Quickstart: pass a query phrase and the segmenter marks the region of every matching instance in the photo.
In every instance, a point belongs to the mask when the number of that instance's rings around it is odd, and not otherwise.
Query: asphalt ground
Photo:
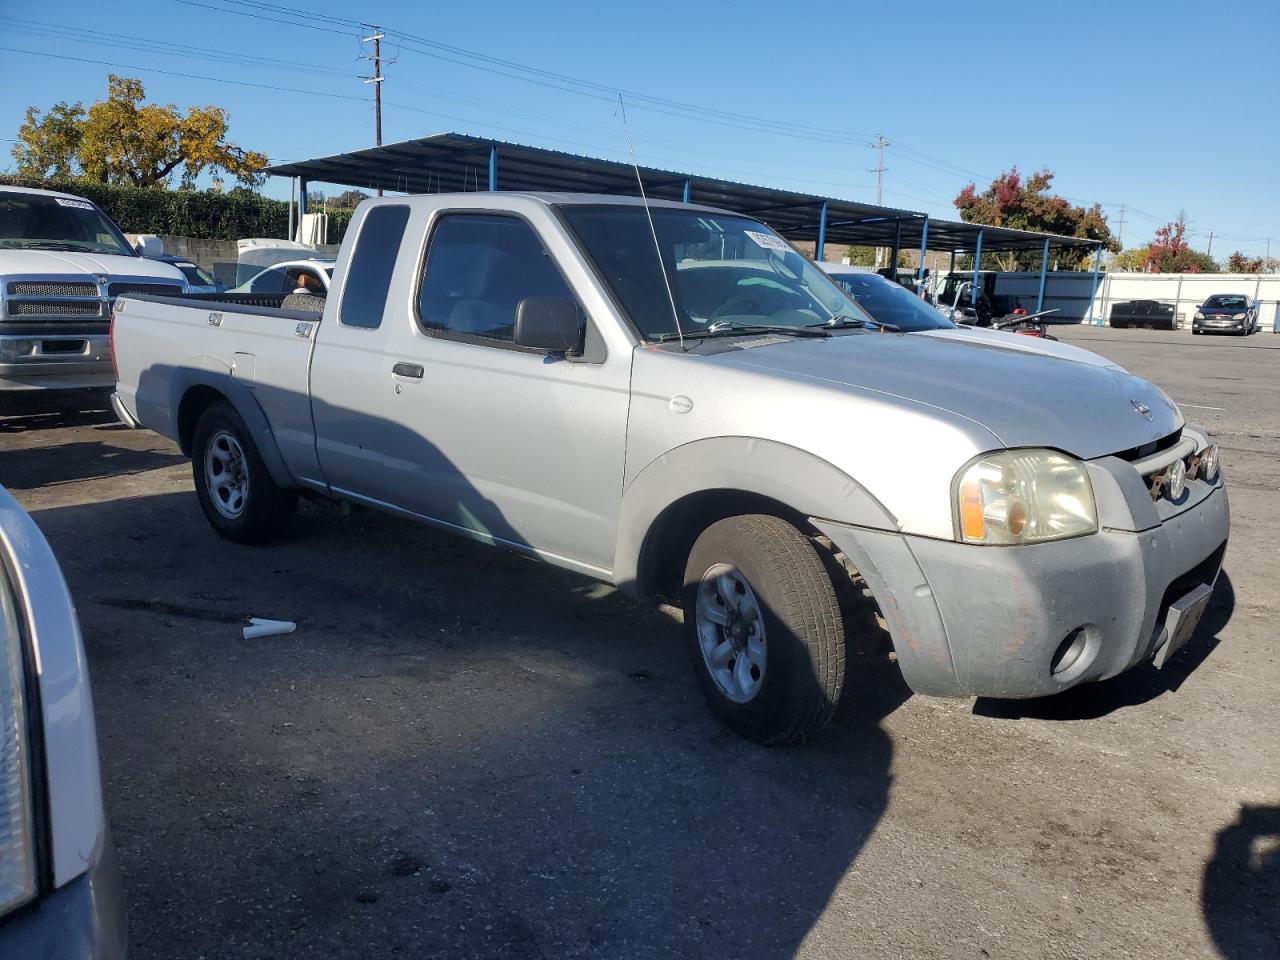
[[[1054,332],[1158,382],[1222,442],[1234,524],[1223,577],[1199,633],[1163,672],[1149,667],[1048,700],[1014,703],[912,697],[882,645],[854,652],[848,700],[826,733],[803,747],[764,750],[725,732],[704,708],[686,659],[676,612],[631,603],[592,583],[400,520],[307,504],[289,540],[260,549],[231,545],[213,535],[194,500],[189,465],[170,442],[66,403],[0,400],[0,477],[50,538],[77,599],[94,686],[106,800],[126,879],[133,958],[415,957],[1186,957],[1280,957],[1280,335],[1233,338],[1069,327]],[[298,621],[296,633],[245,642],[239,627],[248,615]]]

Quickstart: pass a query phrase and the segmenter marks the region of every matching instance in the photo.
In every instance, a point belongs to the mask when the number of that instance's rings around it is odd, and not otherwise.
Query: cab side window
[[[425,329],[466,339],[476,338],[501,344],[512,343],[517,306],[523,298],[544,298],[575,299],[559,270],[529,224],[518,217],[486,214],[447,214],[437,221],[427,250],[418,299],[418,320]]]
[[[348,268],[339,311],[339,322],[346,326],[374,329],[381,325],[393,271],[403,238],[410,211],[408,205],[375,205],[365,216]],[[313,281],[322,295],[325,288],[316,276]]]

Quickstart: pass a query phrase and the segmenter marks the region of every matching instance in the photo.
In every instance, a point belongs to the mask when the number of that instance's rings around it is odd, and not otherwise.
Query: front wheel
[[[270,474],[246,425],[231,404],[220,402],[211,406],[201,415],[194,432],[192,446],[193,479],[198,499],[208,521],[221,536],[234,542],[247,544],[264,542],[278,536],[289,524],[297,508],[297,492],[279,487]]]
[[[746,515],[726,518],[708,527],[695,542],[686,566],[683,603],[687,644],[696,676],[711,709],[727,726],[748,739],[767,745],[799,741],[824,727],[836,710],[844,684],[845,642],[843,623],[833,584],[815,546],[790,523],[768,515]]]

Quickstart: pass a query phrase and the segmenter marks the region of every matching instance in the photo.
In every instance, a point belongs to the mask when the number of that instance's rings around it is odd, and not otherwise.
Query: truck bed
[[[284,462],[308,474],[315,459],[309,392],[309,371],[315,333],[323,315],[315,309],[297,310],[269,304],[301,302],[310,306],[324,299],[301,295],[223,294],[120,297],[112,323],[112,341],[117,370],[117,395],[120,403],[137,422],[186,446],[190,424],[184,422],[181,400],[193,386],[202,385],[226,395],[245,416],[259,410],[271,424]]]

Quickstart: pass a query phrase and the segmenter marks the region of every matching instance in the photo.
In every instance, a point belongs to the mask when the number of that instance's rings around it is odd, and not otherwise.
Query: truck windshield
[[[76,198],[0,191],[0,248],[11,249],[54,250],[132,256],[136,255],[114,224],[90,202]]]
[[[653,231],[643,206],[566,205],[560,209],[604,280],[641,335],[648,340],[667,339],[677,331],[672,302],[684,337],[695,337],[720,330],[763,326],[805,328],[823,325],[877,326],[874,320],[816,266],[760,222],[729,215],[661,207],[652,208]],[[672,288],[669,298],[663,268]]]

